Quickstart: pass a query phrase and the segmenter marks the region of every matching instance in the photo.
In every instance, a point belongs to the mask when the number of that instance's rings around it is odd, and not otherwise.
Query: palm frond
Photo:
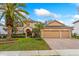
[[[23,19],[27,19],[23,14],[18,11],[15,11],[17,15],[23,18]]]
[[[22,9],[17,10],[24,13],[27,15],[30,14],[28,12]]]
[[[19,6],[25,7],[27,5],[24,3],[19,3]]]
[[[18,20],[23,24],[23,22],[21,18],[16,15],[14,15],[15,20],[14,18],[15,21]]]

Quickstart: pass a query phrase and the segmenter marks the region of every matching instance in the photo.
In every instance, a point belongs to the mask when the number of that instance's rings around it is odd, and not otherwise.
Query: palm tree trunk
[[[7,29],[8,35],[7,36],[7,40],[12,40],[12,26],[8,26],[10,25],[6,26],[9,27]]]
[[[7,36],[7,40],[12,40],[12,34],[13,22],[12,18],[9,16],[8,17],[7,15],[6,20],[7,18],[6,23],[8,35]]]

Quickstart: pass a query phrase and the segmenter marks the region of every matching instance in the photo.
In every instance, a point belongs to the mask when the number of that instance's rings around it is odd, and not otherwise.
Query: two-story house
[[[33,28],[35,28],[35,24],[39,22],[35,21],[34,21],[30,19],[28,20],[24,20],[22,25],[22,23],[17,23],[17,32],[16,33],[18,34],[25,33],[26,35],[27,31],[27,30],[32,31]],[[19,24],[19,25],[18,26],[18,24]]]
[[[76,33],[79,37],[79,20],[76,21],[72,23],[74,24],[73,27],[73,33]]]

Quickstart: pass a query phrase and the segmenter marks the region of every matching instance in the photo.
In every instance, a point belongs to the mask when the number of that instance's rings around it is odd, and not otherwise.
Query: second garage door
[[[64,30],[66,31],[61,31],[61,38],[70,38],[71,34],[68,30]]]

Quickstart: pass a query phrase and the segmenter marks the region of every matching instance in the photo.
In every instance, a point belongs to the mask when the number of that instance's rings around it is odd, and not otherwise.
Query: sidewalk
[[[79,49],[67,49],[65,50],[41,50],[29,51],[0,51],[0,56],[79,56]]]

